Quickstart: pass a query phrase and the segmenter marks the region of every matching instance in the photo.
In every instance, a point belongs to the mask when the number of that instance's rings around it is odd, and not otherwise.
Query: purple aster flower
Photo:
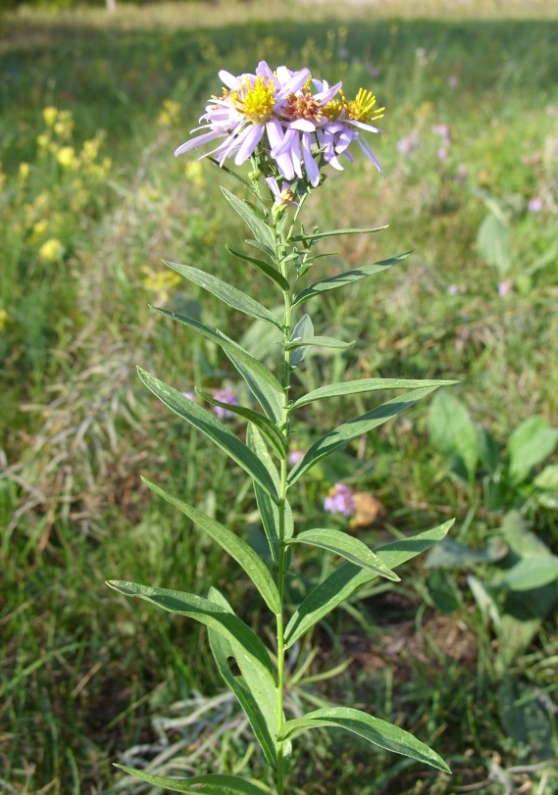
[[[229,388],[224,388],[214,393],[214,398],[222,403],[238,406],[239,404],[239,398],[233,390]],[[220,406],[213,406],[213,410],[217,417],[220,419],[230,418],[234,416],[234,413]]]
[[[451,145],[452,141],[450,129],[448,125],[444,124],[433,125],[432,130],[433,132],[441,137],[445,146],[448,147]]]
[[[450,284],[447,288],[447,294],[451,296],[452,296],[456,295],[459,291],[459,286],[456,284]]]
[[[443,147],[441,147],[437,149],[437,154],[439,161],[443,163],[447,160],[447,149]]]
[[[543,206],[543,200],[539,197],[534,197],[528,202],[528,207],[529,211],[537,213],[541,211]]]
[[[296,449],[289,451],[288,460],[289,466],[294,466],[301,460],[304,455],[304,451]]]
[[[327,496],[324,500],[324,510],[333,513],[340,513],[346,516],[350,516],[356,512],[356,506],[354,496],[354,489],[342,483],[336,483],[329,491]]]
[[[459,83],[458,77],[454,75],[451,75],[448,79],[448,85],[453,88],[457,87]]]
[[[417,133],[411,133],[411,134],[399,140],[397,144],[397,148],[400,153],[404,155],[408,155],[420,144],[420,139]]]
[[[503,281],[498,283],[498,293],[500,296],[504,296],[509,293],[512,287],[512,282],[510,281]]]

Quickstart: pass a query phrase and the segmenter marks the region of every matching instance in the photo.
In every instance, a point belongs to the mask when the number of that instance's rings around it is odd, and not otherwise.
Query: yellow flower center
[[[329,102],[322,108],[322,112],[326,117],[329,121],[333,121],[337,120],[340,116],[343,108],[343,104],[339,99],[334,99]]]
[[[274,91],[273,86],[266,82],[261,76],[257,76],[255,84],[252,86],[247,77],[245,84],[238,89],[227,93],[236,109],[254,123],[263,124],[269,120],[272,116],[275,104]]]
[[[354,100],[347,100],[342,91],[340,92],[342,96],[342,105],[349,119],[366,123],[382,118],[385,108],[379,108],[373,111],[374,106],[376,103],[376,98],[372,93],[361,88]]]
[[[304,119],[320,121],[321,117],[321,109],[311,93],[308,92],[298,96],[293,93],[289,94],[286,98],[284,112],[287,117],[292,120],[299,119]]]

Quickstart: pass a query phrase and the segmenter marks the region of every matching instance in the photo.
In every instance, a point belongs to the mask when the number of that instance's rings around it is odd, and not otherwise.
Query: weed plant
[[[499,467],[506,467],[509,436],[533,414],[557,427],[558,302],[556,240],[558,177],[558,51],[555,26],[544,22],[385,21],[363,18],[343,22],[254,24],[241,28],[127,30],[33,26],[33,17],[19,24],[0,52],[0,139],[2,148],[0,310],[2,598],[0,786],[8,792],[101,792],[113,788],[111,761],[149,761],[167,749],[210,756],[203,727],[220,720],[230,741],[219,762],[223,771],[239,773],[250,744],[234,728],[237,716],[229,703],[211,703],[203,696],[221,687],[195,628],[109,594],[101,583],[110,576],[204,593],[213,584],[231,591],[252,617],[252,594],[241,577],[232,581],[227,560],[200,539],[193,542],[179,518],[144,490],[138,475],[158,465],[161,485],[258,540],[257,508],[219,453],[154,406],[136,381],[135,364],[168,373],[167,379],[185,392],[201,380],[208,391],[237,384],[215,348],[151,315],[147,303],[199,313],[198,294],[170,281],[159,262],[163,256],[223,275],[239,264],[220,247],[216,235],[243,244],[233,217],[224,211],[216,185],[194,160],[173,162],[167,155],[185,136],[221,65],[238,74],[262,58],[342,78],[349,91],[369,82],[390,113],[378,151],[389,178],[380,184],[365,167],[325,182],[315,214],[324,228],[333,225],[329,207],[345,207],[345,226],[393,225],[379,238],[345,239],[338,258],[349,266],[382,259],[389,252],[416,247],[408,268],[323,303],[321,320],[358,341],[348,354],[311,358],[304,385],[309,390],[347,369],[351,377],[465,377],[458,394],[476,426],[493,435]],[[444,613],[428,569],[416,565],[401,586],[362,596],[316,631],[321,666],[349,663],[341,686],[358,704],[438,745],[454,772],[451,788],[485,785],[485,791],[556,791],[556,607],[548,613],[527,645],[500,672],[494,664],[504,641],[471,593],[466,577],[485,582],[491,563],[468,562],[464,568],[442,570],[459,602]],[[418,510],[426,526],[457,514],[458,541],[476,552],[502,539],[502,516],[514,508],[552,553],[558,548],[555,484],[545,504],[535,504],[506,486],[504,504],[484,500],[488,470],[481,460],[469,480],[459,476],[449,453],[430,441],[428,410],[419,409],[320,467],[301,492],[295,514],[316,523],[329,489],[339,480],[382,504],[375,524],[356,514],[353,531],[371,544],[411,531]],[[412,772],[385,754],[371,761],[356,747],[336,740],[318,745],[306,759],[310,793],[343,792],[348,775],[361,793],[451,791],[444,775]],[[511,259],[504,275],[479,239],[489,200],[503,209]],[[235,316],[245,346],[258,356],[273,356],[273,342]],[[322,406],[311,420],[332,427],[345,417],[343,400]],[[231,325],[216,302],[204,301],[203,323]],[[91,163],[103,173],[86,173],[83,156],[87,140],[99,147]],[[43,111],[50,107],[71,128],[56,135]],[[528,488],[556,458],[553,451],[525,477]],[[309,698],[335,698],[335,692],[315,681]],[[204,717],[196,729],[179,722],[196,707]],[[69,146],[80,166],[67,168],[58,157]],[[310,553],[307,564],[316,581],[326,576]],[[156,460],[163,436],[174,457]],[[172,650],[186,641],[192,666]],[[45,133],[56,151],[40,146]],[[322,772],[336,758],[330,779]]]

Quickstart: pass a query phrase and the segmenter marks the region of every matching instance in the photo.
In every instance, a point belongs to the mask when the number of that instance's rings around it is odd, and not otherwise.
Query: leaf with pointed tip
[[[138,597],[169,612],[186,616],[201,623],[226,637],[233,645],[238,646],[237,659],[239,666],[245,658],[261,671],[274,677],[273,667],[268,653],[262,642],[250,628],[234,614],[209,600],[190,593],[152,587],[130,582],[111,580],[106,583],[113,589],[126,596]]]
[[[296,346],[293,352],[290,356],[290,366],[294,368],[300,365],[304,359],[308,349],[302,343],[309,342],[314,336],[314,327],[309,315],[305,314],[297,323],[291,335],[291,341],[295,340],[302,341],[300,345]]]
[[[257,240],[251,239],[245,239],[245,243],[257,249],[268,256],[274,261],[276,257],[275,252],[273,249]]]
[[[369,378],[345,382],[333,383],[313,390],[297,400],[289,407],[289,411],[296,409],[321,399],[336,397],[359,393],[397,389],[411,389],[423,387],[437,387],[454,385],[460,382],[453,380],[430,380],[378,378]]]
[[[219,345],[225,352],[235,367],[245,380],[248,386],[270,419],[277,423],[282,420],[283,404],[283,389],[281,384],[269,369],[257,359],[252,356],[239,345],[218,331],[214,331],[192,318],[160,308],[154,307],[159,312],[189,327]]]
[[[209,403],[218,406],[255,424],[266,436],[279,458],[284,459],[288,456],[288,446],[284,437],[277,427],[268,419],[264,416],[248,408],[222,402],[218,400],[208,393],[196,387],[196,392],[200,398]]]
[[[248,781],[244,778],[222,774],[211,774],[192,777],[185,779],[178,779],[150,774],[142,770],[133,769],[123,765],[115,764],[116,768],[158,787],[188,795],[269,795],[270,791]]]
[[[210,629],[208,635],[210,646],[220,674],[233,692],[244,710],[269,764],[275,767],[277,762],[275,736],[278,723],[278,694],[275,680],[266,673],[262,673],[258,667],[250,665],[246,658],[238,665],[241,673],[236,676],[231,669],[230,663],[231,659],[237,662],[237,648],[224,636]],[[210,588],[208,599],[235,614],[226,598],[216,588]]]
[[[330,453],[354,439],[381,425],[413,405],[419,400],[434,391],[435,385],[414,390],[406,394],[395,398],[355,419],[341,425],[323,437],[311,447],[291,471],[288,480],[289,486],[295,483],[301,475]]]
[[[299,241],[317,240],[322,238],[343,235],[365,234],[378,232],[387,229],[389,225],[385,225],[377,228],[360,229],[352,228],[341,229],[297,235],[290,237],[288,241],[289,243]]]
[[[354,708],[342,707],[332,707],[317,710],[306,715],[302,718],[287,721],[278,736],[280,740],[296,736],[301,733],[310,729],[322,727],[332,727],[345,729],[361,737],[374,745],[391,752],[406,756],[448,773],[452,773],[449,768],[439,755],[411,734],[390,723],[376,718]]]
[[[251,316],[267,321],[281,329],[281,324],[277,321],[273,314],[257,301],[245,293],[212,275],[201,270],[190,266],[164,261],[166,265],[189,280],[207,290],[233,308]]]
[[[277,588],[272,576],[266,565],[252,548],[247,543],[221,524],[178,498],[171,495],[155,484],[142,477],[143,482],[154,492],[178,509],[204,531],[226,551],[243,569],[253,582],[271,611],[275,614],[281,613],[281,602]]]
[[[289,283],[277,269],[272,265],[258,258],[252,257],[227,246],[227,250],[235,257],[245,261],[253,265],[265,275],[273,281],[280,287],[282,291],[288,291],[290,287]]]
[[[357,269],[340,273],[314,283],[297,295],[293,301],[293,307],[323,292],[339,288],[384,270],[400,262],[408,257],[412,252],[412,250],[401,255],[369,265],[363,266]]]
[[[308,595],[291,618],[285,630],[285,643],[287,649],[292,645],[313,626],[332,610],[354,594],[359,588],[375,579],[377,574],[361,568],[351,563],[345,563],[330,575]],[[377,548],[373,551],[385,566],[392,570],[425,551],[444,537],[455,521],[451,520],[441,525],[408,538],[395,541]]]
[[[222,192],[227,200],[252,231],[258,241],[273,251],[275,246],[274,236],[272,230],[265,221],[263,221],[249,204],[240,199],[223,187],[221,187]]]
[[[352,347],[355,343],[355,341],[347,342],[334,338],[322,336],[313,336],[310,340],[296,339],[292,339],[285,344],[285,350],[296,350],[297,348],[308,347],[318,347],[336,349],[346,349]]]
[[[300,543],[312,545],[329,551],[341,556],[357,566],[371,570],[377,575],[385,577],[393,581],[400,581],[399,576],[383,563],[381,559],[360,540],[335,529],[317,528],[299,533],[296,537],[289,540],[290,544]]]
[[[261,485],[274,500],[278,500],[278,492],[266,469],[252,451],[209,412],[193,402],[179,392],[140,368],[137,370],[143,383],[166,405],[173,411],[188,422],[202,431],[246,471],[256,481]]]
[[[220,164],[218,160],[210,156],[209,155],[208,159],[221,170],[233,177],[238,181],[245,187],[257,198],[259,198],[258,194],[254,187],[237,172],[229,168],[225,164]]]

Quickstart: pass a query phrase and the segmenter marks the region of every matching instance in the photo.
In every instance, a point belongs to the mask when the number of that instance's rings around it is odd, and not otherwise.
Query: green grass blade
[[[282,291],[288,291],[290,287],[289,283],[283,275],[272,265],[258,258],[252,257],[227,246],[227,250],[234,256],[253,265],[265,275],[278,285]]]
[[[273,314],[257,301],[245,293],[212,275],[199,269],[186,265],[164,261],[166,265],[189,280],[207,290],[233,308],[251,316],[267,321],[280,328],[282,327]]]
[[[400,262],[408,257],[412,252],[412,250],[401,255],[369,265],[363,266],[357,269],[340,273],[314,283],[294,297],[293,307],[323,292],[339,288],[382,271]]]
[[[262,674],[259,668],[252,666],[246,658],[238,654],[238,650],[229,640],[213,630],[208,630],[208,636],[211,649],[220,674],[235,695],[245,712],[269,764],[275,767],[277,761],[275,736],[278,723],[278,695],[275,681],[267,674]],[[224,596],[216,588],[210,588],[208,599],[233,613],[232,609]],[[241,675],[232,673],[230,663],[231,659],[235,661],[241,671]]]
[[[274,678],[273,667],[268,653],[264,645],[252,630],[234,614],[209,600],[193,594],[166,589],[162,589],[129,582],[113,580],[106,582],[109,586],[123,595],[140,598],[169,612],[186,616],[203,624],[227,638],[233,644],[240,645],[243,654],[263,672],[267,672]]]
[[[412,389],[424,387],[432,387],[451,386],[460,382],[455,380],[431,380],[379,378],[370,378],[330,384],[313,390],[297,400],[289,407],[290,411],[294,410],[318,400],[366,392],[400,389]]]
[[[203,432],[235,461],[256,481],[264,488],[274,500],[278,500],[278,492],[266,469],[252,451],[209,412],[185,397],[179,392],[140,368],[137,370],[143,383],[166,405],[179,416]]]
[[[363,229],[353,228],[340,229],[321,232],[317,232],[306,234],[295,235],[289,238],[288,243],[302,241],[310,241],[328,237],[343,235],[350,235],[375,233],[387,229],[390,225],[385,225],[380,227]]]
[[[383,563],[381,559],[360,540],[335,529],[317,528],[299,533],[296,537],[290,539],[289,543],[294,544],[298,543],[307,544],[321,548],[339,555],[359,567],[368,569],[392,581],[400,581],[399,576]]]
[[[252,783],[243,778],[222,774],[211,774],[192,777],[183,780],[149,774],[142,770],[133,769],[119,764],[114,764],[118,769],[156,786],[175,792],[186,793],[186,795],[271,795],[268,789]]]
[[[221,187],[224,196],[233,208],[249,227],[259,242],[274,251],[275,243],[273,232],[271,228],[256,214],[251,206],[237,197],[225,188]]]
[[[279,739],[285,739],[290,738],[310,729],[322,727],[331,727],[344,729],[361,737],[379,748],[411,758],[447,773],[451,773],[450,769],[439,755],[408,732],[390,723],[376,718],[356,709],[345,707],[332,707],[317,710],[299,719],[292,720],[287,722],[279,735]]]
[[[253,582],[271,611],[275,614],[281,613],[281,602],[277,588],[272,576],[266,565],[252,548],[245,541],[221,524],[178,498],[168,493],[158,486],[143,477],[143,482],[155,493],[186,515],[224,549],[243,569]]]
[[[335,450],[396,416],[433,391],[437,386],[429,386],[414,390],[405,395],[399,396],[367,413],[355,419],[343,424],[323,437],[311,447],[291,471],[288,480],[289,486],[295,483],[303,474],[320,460]]]
[[[377,574],[361,568],[351,563],[346,563],[336,570],[309,594],[292,617],[285,630],[286,649],[290,646],[333,609],[354,594],[359,588],[375,579]],[[383,564],[392,570],[425,551],[444,537],[455,521],[451,520],[439,526],[406,539],[401,539],[379,547],[374,551]]]

